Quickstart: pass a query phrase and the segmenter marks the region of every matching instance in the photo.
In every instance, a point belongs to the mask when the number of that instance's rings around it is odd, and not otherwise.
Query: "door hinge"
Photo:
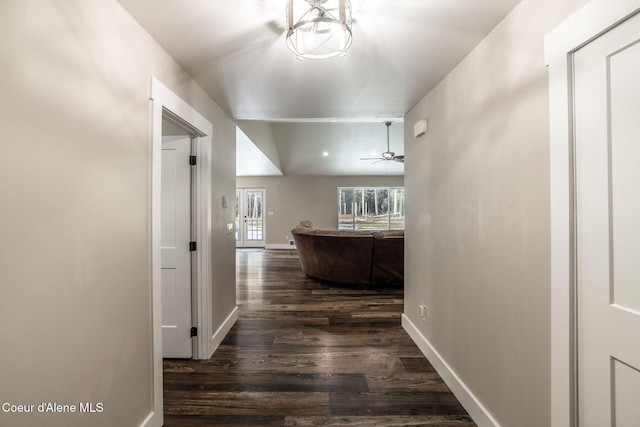
[[[192,251],[196,251],[197,247],[197,245],[195,241],[191,241],[190,243],[189,241],[189,251],[194,252]]]
[[[196,337],[197,335],[197,327],[191,327],[190,333],[190,337]]]
[[[197,164],[196,156],[194,155],[190,155],[189,158],[189,164],[192,165],[192,166]]]

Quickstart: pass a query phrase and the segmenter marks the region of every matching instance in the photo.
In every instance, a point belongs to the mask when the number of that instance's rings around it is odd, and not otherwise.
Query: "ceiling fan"
[[[372,163],[377,163],[381,161],[394,161],[404,163],[404,155],[397,155],[393,152],[390,151],[389,146],[389,129],[392,123],[393,122],[387,121],[383,123],[387,128],[387,151],[382,153],[381,157],[367,158],[360,158],[360,160],[376,160]]]

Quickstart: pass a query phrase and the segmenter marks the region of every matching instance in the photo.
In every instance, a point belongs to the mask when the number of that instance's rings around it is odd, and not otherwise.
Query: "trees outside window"
[[[338,187],[338,228],[342,230],[371,230],[404,229],[405,206],[404,199],[404,188],[398,187]]]

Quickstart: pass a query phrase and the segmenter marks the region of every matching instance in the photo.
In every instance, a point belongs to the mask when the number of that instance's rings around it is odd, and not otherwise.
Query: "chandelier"
[[[352,42],[352,25],[350,0],[288,0],[287,9],[287,34],[286,39],[288,48],[295,54],[298,59],[322,59],[345,55]]]

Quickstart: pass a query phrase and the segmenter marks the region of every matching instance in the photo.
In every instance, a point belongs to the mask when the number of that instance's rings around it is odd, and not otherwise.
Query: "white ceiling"
[[[278,144],[279,158],[283,171],[287,175],[402,175],[404,171],[404,164],[394,161],[386,161],[360,160],[360,158],[380,157],[382,152],[387,151],[387,128],[381,122],[359,123],[328,123],[272,123],[274,137]],[[403,155],[403,122],[390,125],[390,151]],[[322,155],[326,152],[327,156]]]
[[[349,161],[358,169],[361,164],[358,159],[362,150],[360,142],[346,140],[343,135],[358,136],[369,132],[357,128],[377,123],[382,129],[382,137],[370,135],[370,151],[386,144],[386,134],[381,122],[387,119],[399,120],[412,109],[520,0],[353,0],[353,44],[344,58],[299,61],[286,47],[284,19],[286,0],[119,0],[141,25],[163,46],[233,119],[275,122],[273,127],[283,173],[335,174],[336,165],[324,168],[318,163],[314,167],[288,163],[292,160],[299,161],[304,157],[298,150],[308,154],[306,165],[314,161],[314,150],[325,144],[331,161]],[[332,125],[341,130],[315,135],[316,131],[326,132]],[[324,122],[324,126],[309,125],[305,122]]]

